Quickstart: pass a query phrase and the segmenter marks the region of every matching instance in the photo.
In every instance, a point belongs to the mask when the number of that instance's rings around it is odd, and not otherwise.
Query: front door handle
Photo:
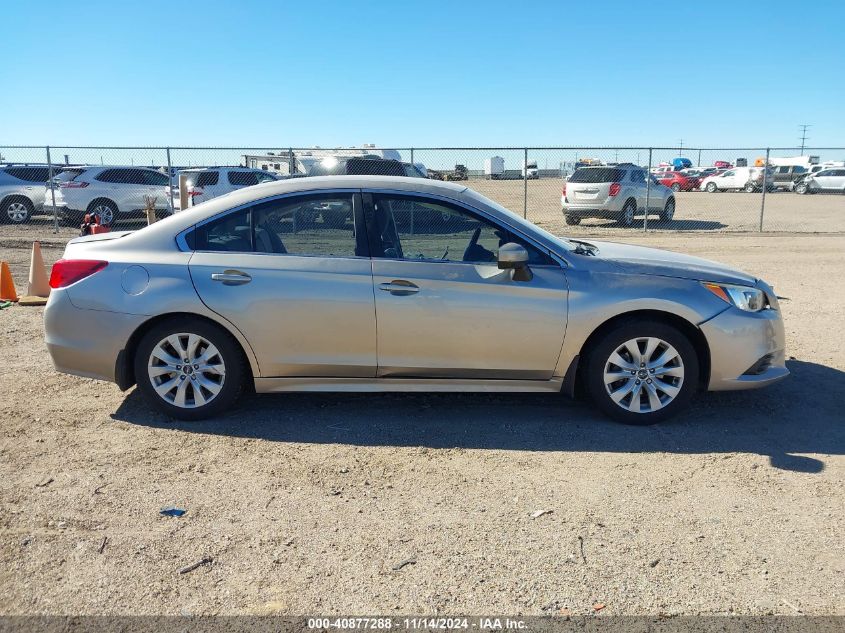
[[[246,273],[236,270],[226,270],[221,273],[211,273],[211,280],[221,282],[225,285],[240,285],[248,283],[252,280],[251,276]]]
[[[399,296],[405,296],[417,293],[419,292],[420,288],[411,282],[404,280],[395,280],[379,284],[379,290],[390,292],[392,295]]]

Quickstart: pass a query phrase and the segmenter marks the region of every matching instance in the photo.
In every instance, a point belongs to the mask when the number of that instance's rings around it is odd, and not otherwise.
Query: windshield
[[[577,170],[570,178],[568,182],[577,183],[596,183],[617,182],[621,180],[623,174],[622,170],[610,168],[585,168]]]
[[[573,250],[573,245],[567,242],[565,238],[557,236],[530,222],[494,201],[486,197],[471,189],[466,189],[463,193],[468,197],[478,202],[483,206],[491,207],[506,216],[509,222],[516,227],[523,229],[528,234],[539,234],[547,240],[562,247],[567,250]]]
[[[85,169],[65,169],[60,172],[54,176],[54,181],[59,182],[65,182],[70,181],[74,179],[85,171]]]

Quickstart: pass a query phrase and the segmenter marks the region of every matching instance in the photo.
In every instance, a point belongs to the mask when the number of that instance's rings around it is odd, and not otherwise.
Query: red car
[[[698,188],[701,182],[700,178],[694,176],[690,176],[684,173],[675,171],[676,172],[666,172],[656,176],[659,182],[675,191],[692,191]]]

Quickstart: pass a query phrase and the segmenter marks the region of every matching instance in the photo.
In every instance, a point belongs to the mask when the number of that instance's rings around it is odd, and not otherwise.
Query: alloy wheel
[[[18,223],[24,222],[29,217],[29,211],[24,203],[15,201],[9,204],[6,209],[7,216],[11,222]]]
[[[662,409],[671,403],[680,392],[684,379],[684,365],[680,355],[674,347],[662,339],[654,337],[643,337],[628,340],[611,353],[605,364],[603,378],[606,390],[612,400],[622,409],[635,413],[649,413]]]
[[[114,214],[113,210],[110,205],[104,204],[98,204],[93,208],[92,213],[99,215],[100,219],[100,223],[104,225],[111,225],[114,219]]]
[[[148,377],[155,391],[165,402],[181,408],[194,408],[202,406],[214,400],[222,389],[226,374],[224,361],[216,346],[203,337],[193,333],[177,333],[168,336],[160,341],[153,349],[148,360]]]

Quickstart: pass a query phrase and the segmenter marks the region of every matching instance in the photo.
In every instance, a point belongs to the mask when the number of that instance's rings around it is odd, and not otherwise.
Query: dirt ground
[[[55,373],[43,345],[42,309],[17,306],[0,311],[0,610],[5,614],[187,614],[283,613],[300,614],[551,614],[563,608],[585,615],[600,601],[606,614],[845,614],[845,416],[845,343],[840,333],[845,299],[845,235],[627,234],[626,241],[674,249],[726,262],[767,279],[783,297],[791,378],[765,391],[701,395],[682,418],[647,429],[609,423],[587,405],[551,395],[281,395],[248,398],[224,418],[201,423],[175,423],[149,410],[134,390],[123,394],[113,385]],[[0,259],[9,260],[21,291],[29,266],[28,241],[8,234],[0,238]],[[162,517],[158,510],[171,504],[188,510],[181,518]],[[208,557],[214,560],[182,575],[178,570]],[[49,265],[62,251],[44,244]]]

